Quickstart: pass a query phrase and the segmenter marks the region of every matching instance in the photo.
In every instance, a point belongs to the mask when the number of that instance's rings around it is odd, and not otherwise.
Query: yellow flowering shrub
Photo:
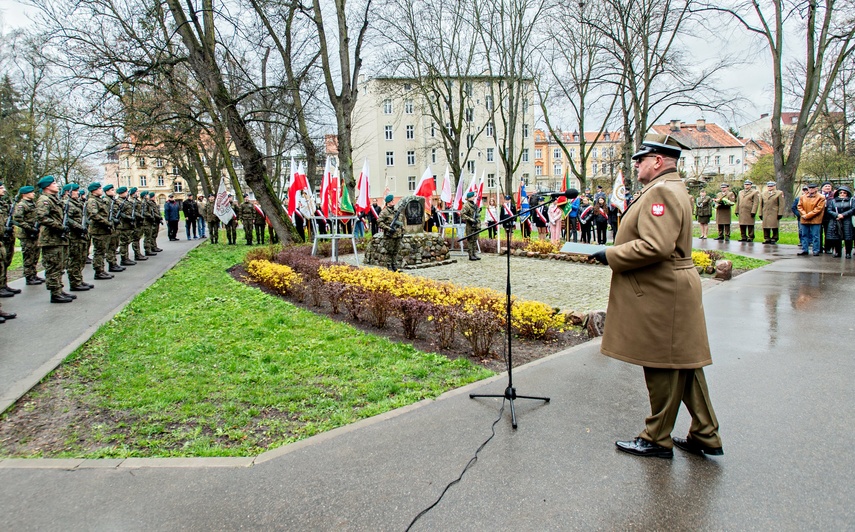
[[[555,253],[557,250],[555,246],[549,241],[539,240],[534,241],[530,241],[524,249],[527,251],[543,254]]]
[[[511,308],[512,322],[520,337],[532,339],[547,337],[562,329],[565,324],[565,314],[558,313],[552,308],[543,303],[534,301],[514,301]]]
[[[693,262],[696,267],[705,268],[712,265],[712,261],[710,255],[703,251],[692,251],[692,258]]]
[[[251,260],[247,265],[246,270],[254,280],[280,293],[289,293],[293,286],[302,282],[302,276],[294,272],[289,266],[275,263],[264,260]]]

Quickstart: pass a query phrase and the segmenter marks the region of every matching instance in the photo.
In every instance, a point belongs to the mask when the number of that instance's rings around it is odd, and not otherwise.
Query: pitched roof
[[[674,127],[670,124],[658,125],[651,126],[656,133],[669,135],[692,149],[705,148],[740,148],[744,145],[728,131],[713,123],[691,124],[680,123],[679,127]]]

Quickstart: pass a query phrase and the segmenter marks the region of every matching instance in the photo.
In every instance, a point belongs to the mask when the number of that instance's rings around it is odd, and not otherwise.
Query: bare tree
[[[745,29],[759,37],[766,45],[772,64],[774,98],[771,119],[771,135],[776,181],[788,201],[792,201],[795,179],[806,137],[818,118],[841,70],[853,56],[855,28],[852,17],[853,6],[851,1],[829,0],[786,3],[782,0],[750,0],[731,7],[707,4],[702,9],[723,14],[736,21]],[[787,51],[789,25],[799,23],[806,53],[803,64],[804,76],[803,90],[795,102],[799,110],[797,122],[792,132],[792,139],[788,146],[784,141],[781,118],[785,101],[784,88],[784,70]]]

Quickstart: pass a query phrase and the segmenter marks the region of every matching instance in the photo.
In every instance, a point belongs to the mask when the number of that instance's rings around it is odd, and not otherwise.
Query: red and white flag
[[[453,210],[461,210],[463,201],[464,191],[464,181],[462,175],[461,175],[458,181],[457,187],[452,207]]]
[[[357,183],[357,199],[355,208],[357,213],[366,213],[373,210],[371,208],[369,196],[369,167],[367,157],[364,162],[363,169],[359,176]]]
[[[612,188],[612,192],[610,198],[610,204],[616,208],[622,213],[624,212],[627,206],[626,203],[626,189],[623,178],[622,171],[619,171],[616,179]]]
[[[214,214],[221,220],[223,224],[227,224],[236,216],[233,210],[230,202],[228,198],[228,193],[225,186],[225,181],[221,179],[214,205]]]
[[[451,181],[450,170],[448,166],[446,166],[445,174],[444,176],[440,198],[444,202],[444,206],[452,202],[453,198],[452,186]]]
[[[424,197],[428,203],[436,192],[436,187],[435,180],[429,165],[421,177],[421,178],[416,187],[415,195],[418,196]]]
[[[297,209],[300,196],[303,190],[308,190],[309,188],[306,176],[301,162],[299,167],[295,169],[293,157],[291,163],[291,170],[292,174],[289,188],[288,215],[292,217]]]
[[[331,205],[335,205],[337,202],[337,198],[333,201],[330,200],[330,196],[332,183],[331,159],[328,157],[325,164],[324,174],[322,178],[321,193],[321,211],[324,217],[326,218],[330,216]]]

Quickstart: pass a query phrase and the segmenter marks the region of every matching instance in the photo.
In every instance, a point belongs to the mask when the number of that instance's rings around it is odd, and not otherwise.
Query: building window
[[[143,175],[141,175],[140,178],[140,187],[147,187],[147,176]]]
[[[491,174],[487,174],[487,187],[491,189],[495,189],[496,187],[496,183],[495,174],[489,173]]]
[[[720,156],[716,155],[718,156],[715,156],[715,165],[718,166],[721,164],[720,161]]]
[[[610,134],[609,132],[605,132],[603,137],[605,141],[609,141],[610,139]]]
[[[394,152],[392,151],[387,151],[386,154],[386,166],[394,166]]]
[[[494,148],[487,148],[486,151],[486,161],[489,162],[493,162],[494,160]]]
[[[408,176],[407,179],[407,183],[408,191],[412,192],[415,191],[416,183],[416,176]]]
[[[492,122],[488,122],[485,129],[485,133],[487,137],[493,137],[494,133],[494,127]]]
[[[535,175],[538,176],[542,176],[542,167],[541,165],[537,165],[536,167],[535,165]]]
[[[592,158],[597,158],[598,156],[598,150],[595,146],[593,149],[592,147],[591,154]]]
[[[155,158],[155,167],[158,168],[162,168],[164,165],[163,159],[161,158]]]
[[[474,146],[474,136],[470,134],[466,136],[466,146],[469,150],[470,149]]]
[[[173,166],[172,169],[172,175],[180,175],[179,167],[177,166]]]
[[[404,101],[404,106],[405,114],[413,114],[414,112],[414,108],[413,101],[409,99]]]
[[[463,95],[471,97],[473,93],[473,84],[470,82],[464,82],[463,85]]]
[[[436,148],[432,148],[431,153],[431,158],[432,164],[436,164],[437,158],[437,150]]]
[[[386,125],[384,128],[385,140],[388,141],[392,141],[393,139],[393,129],[392,125]]]
[[[562,164],[560,163],[554,163],[553,166],[553,175],[560,176],[562,173]]]
[[[179,180],[175,180],[173,184],[173,190],[174,192],[179,193],[183,192],[183,183]]]
[[[540,148],[536,149],[535,150],[535,159],[541,159],[542,157],[542,149],[538,149]]]
[[[146,166],[146,162],[144,157],[139,157],[137,160],[137,166],[140,168],[145,168]]]
[[[436,131],[436,125],[435,123],[431,123],[430,130],[430,137],[433,138],[435,137]]]
[[[413,140],[414,138],[414,126],[412,125],[407,125],[406,128],[406,139],[409,140]]]
[[[486,95],[485,98],[485,108],[489,111],[493,109],[493,99],[492,95]]]
[[[473,173],[475,172],[475,161],[471,160],[467,161],[467,170],[468,172]]]
[[[730,155],[729,158],[729,164],[732,165],[734,164],[734,155]]]
[[[454,137],[454,132],[452,128],[451,122],[447,122],[446,125],[447,134],[452,138]]]
[[[465,122],[470,123],[474,121],[474,109],[472,108],[466,108],[465,111]]]
[[[407,164],[410,166],[415,166],[416,162],[415,159],[416,159],[414,150],[410,150],[408,151],[407,152]]]
[[[526,149],[523,149],[521,154],[522,156],[522,162],[529,162],[529,152],[528,148],[524,148]]]
[[[560,148],[556,148],[554,149],[553,150],[553,159],[557,160],[561,160],[561,150]]]
[[[706,157],[705,155],[705,159],[704,163],[708,165],[710,162],[710,156],[707,155]]]
[[[393,110],[392,104],[392,100],[390,99],[385,99],[383,103],[383,106],[384,114],[388,114],[386,115],[392,114]]]
[[[529,125],[524,123],[522,128],[523,130],[523,138],[528,138],[529,136]]]
[[[598,175],[598,165],[595,161],[593,164],[592,162],[592,175]]]
[[[569,157],[570,159],[574,159],[575,157],[575,148],[571,148],[567,151],[569,152]]]
[[[158,187],[162,187],[165,185],[164,176],[162,175],[158,175],[157,178],[157,185]]]

